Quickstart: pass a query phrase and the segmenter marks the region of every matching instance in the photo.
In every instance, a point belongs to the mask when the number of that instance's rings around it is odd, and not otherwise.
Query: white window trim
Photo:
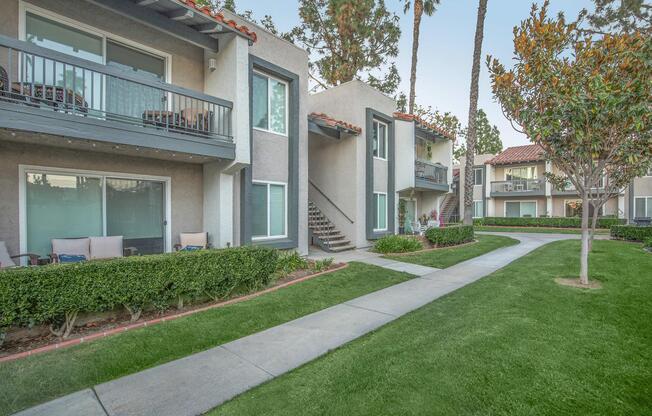
[[[377,195],[384,195],[385,197],[385,228],[375,228],[376,223],[374,226],[373,231],[376,232],[388,231],[388,204],[387,193],[385,192],[374,192],[374,196]],[[379,204],[376,208],[376,219],[380,218],[380,206]]]
[[[481,216],[475,216],[474,214],[473,218],[483,218],[484,216],[484,205],[485,201],[483,200],[474,200],[473,203],[473,212],[475,215],[475,205],[478,201],[479,202],[483,204],[483,215]]]
[[[503,179],[504,181],[508,181],[507,177],[507,173],[509,169],[518,168],[534,168],[533,175],[534,177],[531,179],[526,179],[529,180],[536,180],[538,177],[538,169],[537,165],[523,165],[521,166],[513,166],[505,167],[503,171]]]
[[[165,183],[165,220],[167,224],[165,227],[165,252],[172,252],[172,237],[171,178],[167,176],[159,176],[136,174],[120,172],[115,172],[61,168],[21,164],[19,167],[19,244],[21,252],[27,252],[27,243],[26,239],[27,233],[26,210],[26,176],[27,172],[34,173],[79,175],[102,178],[102,223],[103,235],[106,235],[106,178],[158,181]]]
[[[264,72],[258,71],[254,71],[254,74],[276,81],[285,85],[285,126],[286,130],[285,133],[282,133],[271,130],[271,84],[268,80],[267,87],[267,103],[268,129],[253,126],[254,130],[260,131],[285,137],[289,137],[289,83],[286,81],[268,74]]]
[[[534,203],[535,205],[535,216],[532,218],[536,218],[539,216],[538,209],[538,201],[534,200],[506,200],[504,202],[503,217],[507,218],[506,205],[507,203],[511,203],[515,202],[520,203]],[[517,218],[526,218],[519,215]],[[519,207],[519,213],[520,215],[520,205]]]
[[[484,174],[484,168],[479,168],[475,167],[477,168],[473,168],[474,186],[483,186],[485,181]],[[475,183],[475,174],[476,170],[480,170],[482,172],[481,176],[482,180],[482,183],[478,184]]]
[[[271,227],[271,216],[269,207],[270,201],[270,185],[279,185],[283,186],[284,190],[284,233],[281,235],[272,235],[252,237],[252,241],[258,241],[273,240],[278,239],[287,238],[288,220],[288,200],[287,183],[285,182],[270,181],[254,180],[251,184],[266,185],[267,189],[267,233],[269,234]]]
[[[645,210],[644,208],[645,214],[647,214],[648,204],[648,199],[652,199],[652,195],[648,196],[644,196],[642,195],[640,196],[635,196],[634,199],[634,203],[633,210],[634,218],[641,218],[636,215],[636,200],[639,199],[643,199],[645,202]],[[647,217],[647,215],[643,216],[646,217]]]
[[[19,0],[19,40],[26,41],[26,13],[28,12],[57,22],[78,30],[84,31],[91,35],[97,36],[102,38],[102,64],[106,66],[106,58],[107,40],[111,40],[124,45],[158,57],[164,59],[165,69],[165,82],[171,85],[172,73],[172,55],[156,49],[112,33],[86,24],[25,2],[24,0]]]
[[[385,157],[375,156],[372,158],[383,161],[387,161],[388,151],[388,131],[389,127],[388,124],[381,121],[377,119],[373,119],[372,122],[372,126],[374,122],[384,126],[385,126],[385,134],[383,139],[384,141]],[[378,132],[381,129],[377,129]],[[373,153],[373,148],[372,150],[372,155]],[[380,145],[379,148],[380,150]]]

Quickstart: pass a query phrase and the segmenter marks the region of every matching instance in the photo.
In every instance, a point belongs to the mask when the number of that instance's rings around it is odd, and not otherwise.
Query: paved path
[[[405,282],[357,298],[269,329],[187,357],[81,391],[24,411],[19,415],[76,416],[136,415],[167,416],[200,415],[242,392],[293,369],[320,356],[442,296],[479,279],[493,272],[546,243],[561,239],[578,238],[572,235],[506,234],[522,241],[517,246],[505,247],[445,269],[437,270]],[[356,254],[367,261],[380,261],[375,255]],[[338,262],[343,258],[336,255]]]

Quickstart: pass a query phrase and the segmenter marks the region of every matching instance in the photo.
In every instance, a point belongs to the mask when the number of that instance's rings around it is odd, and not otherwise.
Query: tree
[[[413,29],[412,50],[409,99],[409,114],[414,114],[416,93],[415,91],[416,83],[417,61],[419,44],[420,28],[422,17],[424,13],[428,16],[432,16],[436,10],[435,6],[440,4],[440,0],[414,0],[413,15]],[[405,14],[411,7],[411,0],[405,0],[404,10]]]
[[[323,88],[338,85],[366,75],[367,81],[375,87],[388,94],[394,94],[400,80],[397,68],[389,59],[398,56],[398,43],[400,36],[399,17],[388,11],[383,0],[299,0],[299,13],[302,23],[291,31],[292,40],[317,57],[310,65],[312,79]],[[375,76],[371,72],[389,66],[383,76]]]
[[[466,136],[466,155],[465,172],[471,172],[474,164],[474,160],[477,132],[476,122],[477,118],[477,109],[479,89],[480,56],[482,47],[484,23],[487,7],[487,0],[479,0],[474,45],[470,92],[469,115],[468,128]],[[472,217],[473,195],[473,175],[466,175],[464,186],[464,216],[463,223],[469,225],[473,223]]]
[[[645,32],[652,35],[652,6],[644,0],[593,0],[595,5],[595,10],[591,12],[584,8],[580,14],[580,19],[586,18],[590,26],[586,31],[600,34],[611,33],[622,33]]]
[[[652,114],[652,38],[641,32],[595,35],[577,29],[582,21],[567,23],[562,15],[552,19],[547,16],[548,6],[547,0],[540,9],[534,4],[529,17],[514,29],[514,67],[508,70],[496,59],[487,58],[494,96],[498,99],[507,118],[532,141],[542,146],[546,159],[559,168],[562,175],[546,174],[556,189],[569,182],[574,185],[582,201],[582,207],[588,207],[591,200],[596,203],[595,190],[606,172],[606,195],[621,189],[635,177],[641,175],[652,164],[652,135],[650,129]],[[590,235],[588,209],[582,209],[582,237],[580,261],[580,284],[588,285],[588,258]]]
[[[495,154],[501,152],[504,147],[500,138],[500,132],[497,126],[490,124],[486,114],[482,109],[478,109],[476,121],[476,139],[475,154]],[[463,141],[454,150],[454,158],[459,161],[466,153],[466,147]],[[466,137],[467,133],[467,129],[462,129],[459,134],[462,137]]]

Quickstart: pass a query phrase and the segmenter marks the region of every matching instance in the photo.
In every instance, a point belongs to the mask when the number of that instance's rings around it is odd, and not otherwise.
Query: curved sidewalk
[[[22,416],[46,415],[51,416],[116,416],[120,415],[185,416],[200,415],[239,394],[316,358],[442,296],[492,273],[544,244],[557,240],[579,238],[575,235],[504,233],[521,241],[518,245],[501,248],[442,270],[436,270],[413,279],[351,300],[226,344],[72,394],[18,413]],[[381,265],[376,256],[364,255],[358,260]]]

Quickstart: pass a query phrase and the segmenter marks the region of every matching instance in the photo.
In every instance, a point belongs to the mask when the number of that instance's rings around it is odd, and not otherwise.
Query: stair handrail
[[[310,178],[309,180],[309,184],[313,186],[323,197],[341,213],[352,225],[354,222],[351,218],[328,197]]]

